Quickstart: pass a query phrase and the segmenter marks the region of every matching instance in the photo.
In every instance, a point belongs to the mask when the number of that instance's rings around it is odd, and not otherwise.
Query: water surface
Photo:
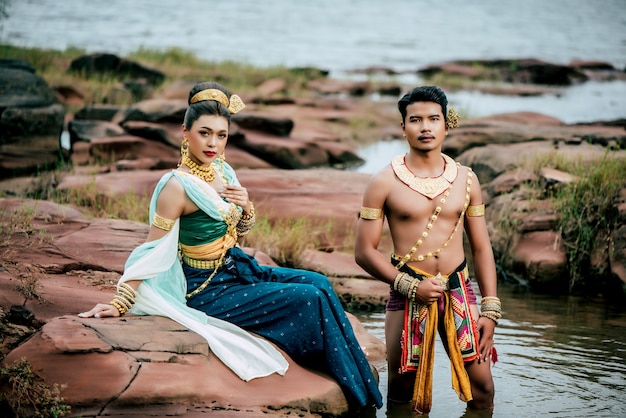
[[[498,292],[502,302],[504,316],[497,327],[495,338],[499,360],[492,369],[496,391],[493,418],[542,416],[559,417],[626,417],[626,404],[624,397],[626,390],[626,311],[597,300],[585,300],[578,297],[558,297],[532,294],[521,287],[500,283]],[[459,400],[451,386],[448,359],[438,336],[437,338],[433,390],[433,408],[429,416],[433,418],[462,417],[466,411],[465,404]],[[384,342],[384,313],[374,313],[358,316],[369,331]],[[380,370],[381,387],[386,398],[387,370],[384,364]],[[387,413],[384,408],[378,412],[378,417],[402,418],[407,415],[402,412]],[[487,413],[477,416],[492,416]]]

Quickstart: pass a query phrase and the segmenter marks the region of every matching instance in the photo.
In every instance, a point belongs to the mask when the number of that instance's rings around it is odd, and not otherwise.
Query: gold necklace
[[[189,155],[183,155],[181,163],[189,168],[190,173],[200,178],[208,183],[212,182],[215,178],[216,174],[212,163],[208,166],[201,166],[196,163],[187,156]]]
[[[431,199],[439,195],[449,188],[456,178],[458,171],[458,164],[453,159],[446,155],[442,154],[445,164],[444,171],[440,176],[432,178],[424,178],[416,177],[408,168],[405,161],[405,155],[398,155],[392,161],[391,165],[396,176],[404,183],[413,190]]]

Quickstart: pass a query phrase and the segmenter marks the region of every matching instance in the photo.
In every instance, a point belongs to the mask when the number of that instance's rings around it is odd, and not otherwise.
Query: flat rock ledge
[[[27,341],[9,354],[4,362],[10,362],[26,357],[35,371],[48,382],[56,382],[62,387],[61,395],[72,408],[70,416],[86,418],[100,416],[205,416],[208,412],[213,417],[256,417],[279,416],[302,417],[360,416],[361,412],[352,410],[339,387],[328,375],[300,367],[287,356],[290,366],[284,377],[276,374],[246,382],[240,379],[215,356],[211,355],[206,340],[173,321],[165,317],[128,315],[122,318],[95,319],[63,316],[52,319]],[[349,315],[361,344],[369,358],[377,356],[379,362],[384,362],[384,344],[367,333],[353,316]]]

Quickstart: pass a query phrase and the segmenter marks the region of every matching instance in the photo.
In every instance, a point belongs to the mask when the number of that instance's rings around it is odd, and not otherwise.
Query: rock
[[[127,121],[122,124],[123,128],[127,133],[147,139],[157,141],[171,146],[178,150],[179,150],[183,136],[180,122],[179,124],[170,123],[155,123],[140,121]]]
[[[531,165],[535,162],[555,154],[555,149],[551,141],[539,140],[533,141],[531,147],[528,142],[523,142],[508,144],[495,144],[471,148],[454,158],[463,164],[471,167],[476,173],[482,185],[488,183],[504,172],[526,165]],[[567,160],[585,162],[596,160],[605,155],[606,149],[601,146],[582,143],[578,145],[563,145],[559,147],[559,154]],[[626,155],[625,151],[619,151],[620,154]]]
[[[85,408],[105,408],[102,413],[139,410],[144,405],[163,405],[167,407],[198,408],[208,412],[214,410],[251,408],[268,411],[276,410],[335,416],[347,413],[349,407],[338,385],[325,374],[304,369],[289,359],[290,366],[285,376],[274,375],[245,382],[241,380],[208,351],[205,339],[164,317],[130,315],[123,318],[83,319],[73,316],[63,316],[50,320],[42,330],[8,355],[5,363],[26,357],[36,371],[48,382],[58,382],[63,384],[61,395],[76,411]],[[384,345],[377,338],[360,342],[368,352],[384,353]]]
[[[168,168],[175,168],[180,160],[180,151],[177,149],[159,142],[138,137],[131,135],[119,135],[121,136],[99,138],[91,140],[88,147],[89,159],[88,163],[92,165],[106,163],[113,163],[118,159],[135,160],[141,158],[154,158],[159,162],[154,166],[159,169]]]
[[[249,130],[253,130],[281,137],[288,137],[293,129],[294,124],[293,120],[286,118],[277,118],[272,116],[256,113],[251,115],[239,114],[232,117],[233,121],[242,128]]]
[[[541,185],[543,190],[548,193],[553,193],[557,190],[564,185],[577,181],[576,177],[568,173],[548,167],[542,167],[539,171]]]
[[[133,61],[119,57],[113,54],[103,53],[97,53],[95,54],[83,55],[73,60],[70,65],[68,72],[79,73],[85,75],[97,74],[104,75],[111,75],[118,78],[142,78],[147,80],[153,85],[161,84],[166,77],[161,71],[149,68]]]
[[[569,62],[569,66],[584,70],[615,70],[615,67],[611,64],[607,62],[601,61],[579,60],[573,60]]]
[[[318,79],[310,81],[307,85],[308,88],[322,94],[328,95],[345,94],[351,96],[363,96],[370,91],[370,86],[369,82],[363,81],[358,81],[342,80],[325,78],[323,79]]]
[[[614,231],[611,238],[610,245],[608,253],[611,273],[621,281],[624,294],[626,294],[626,225],[622,225]]]
[[[79,141],[89,142],[93,139],[99,138],[114,137],[122,136],[127,132],[118,124],[111,122],[99,120],[79,120],[72,120],[68,122],[68,130],[70,138],[70,146]]]
[[[278,78],[266,80],[257,87],[257,89],[261,95],[265,98],[270,97],[277,94],[286,93],[288,87],[286,81]]]
[[[63,385],[61,394],[77,414],[88,416],[94,411],[122,414],[135,414],[146,405],[163,405],[164,410],[184,411],[257,410],[273,414],[275,410],[337,417],[348,412],[349,407],[339,386],[330,378],[322,373],[305,369],[292,362],[285,378],[275,375],[245,383],[238,378],[210,353],[203,339],[166,318],[146,316],[130,316],[100,320],[79,318],[75,315],[110,297],[129,253],[146,238],[148,226],[137,222],[100,219],[90,220],[72,209],[51,202],[0,198],[0,208],[7,214],[14,213],[16,218],[31,216],[28,225],[32,230],[47,229],[52,245],[30,248],[29,260],[39,268],[40,294],[46,302],[29,302],[32,313],[47,324],[26,342],[10,352],[5,362],[25,357],[37,372],[50,384],[56,382]],[[353,315],[348,314],[357,338],[373,364],[383,365],[385,360],[384,343],[369,334]],[[0,306],[20,297],[10,277],[20,267],[6,261],[10,269],[0,272]],[[354,273],[357,269],[351,256],[343,255],[345,269],[338,274]],[[360,296],[351,299],[365,305],[366,296],[373,302],[371,288],[361,287]],[[353,279],[384,288],[388,287],[375,280]],[[262,253],[252,250],[258,260],[264,260]],[[374,301],[380,306],[384,293],[380,292],[380,300]],[[231,388],[226,394],[223,390],[224,384]]]
[[[78,106],[83,105],[85,98],[82,93],[72,86],[64,86],[60,85],[62,86],[57,86],[53,89],[57,92],[57,96],[60,101],[67,106]]]
[[[118,123],[122,126],[125,122],[132,121],[140,121],[156,123],[168,123],[181,124],[184,118],[184,115],[188,107],[186,100],[164,99],[157,98],[144,100],[133,104],[120,112],[114,117],[113,122]]]
[[[101,104],[94,104],[87,106],[83,107],[77,111],[74,115],[74,120],[91,120],[112,121],[116,114],[118,114],[123,108],[119,106],[115,105]]]
[[[588,78],[586,74],[575,67],[547,62],[531,58],[529,59],[507,59],[485,60],[464,60],[454,61],[438,65],[429,66],[418,70],[418,74],[430,77],[441,74],[461,76],[477,80],[500,81],[514,84],[519,83],[526,84],[566,86],[586,81]]]
[[[58,100],[55,91],[48,87],[47,83],[26,65],[16,61],[4,61],[5,66],[0,66],[0,179],[38,172],[55,166],[60,156],[60,136],[63,129],[65,110]]]
[[[513,171],[507,171],[499,175],[490,182],[483,185],[483,190],[487,192],[490,201],[494,197],[506,193],[510,193],[514,190],[518,189],[521,185],[529,183],[537,180],[537,176],[533,173],[526,170],[515,170]]]
[[[327,152],[313,143],[290,138],[284,138],[259,132],[246,130],[242,129],[245,139],[237,141],[234,144],[238,147],[258,157],[279,168],[290,169],[300,169],[319,166],[327,166],[329,162],[329,157]]]
[[[510,254],[512,270],[518,275],[527,279],[532,288],[542,291],[562,290],[567,287],[568,272],[566,252],[560,235],[554,231],[537,231],[521,235],[518,242],[512,249]]]
[[[27,61],[18,59],[0,58],[0,67],[9,69],[13,69],[30,72],[34,74],[36,71],[34,67]]]

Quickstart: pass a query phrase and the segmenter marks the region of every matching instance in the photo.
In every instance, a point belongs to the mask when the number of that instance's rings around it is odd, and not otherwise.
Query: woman
[[[109,304],[98,304],[80,317],[117,317],[127,312],[167,316],[205,337],[214,353],[242,379],[247,380],[275,373],[284,374],[289,364],[271,344],[241,329],[253,332],[276,344],[301,365],[321,368],[336,379],[350,400],[362,406],[383,406],[377,382],[330,282],[322,274],[289,268],[261,266],[238,247],[237,243],[255,224],[255,211],[246,189],[240,185],[234,171],[223,159],[232,115],[246,106],[237,95],[231,95],[219,83],[203,82],[194,86],[189,95],[189,105],[182,128],[181,162],[178,168],[164,175],[156,187],[150,206],[150,229],[146,242],[135,249],[128,259],[115,296]]]

